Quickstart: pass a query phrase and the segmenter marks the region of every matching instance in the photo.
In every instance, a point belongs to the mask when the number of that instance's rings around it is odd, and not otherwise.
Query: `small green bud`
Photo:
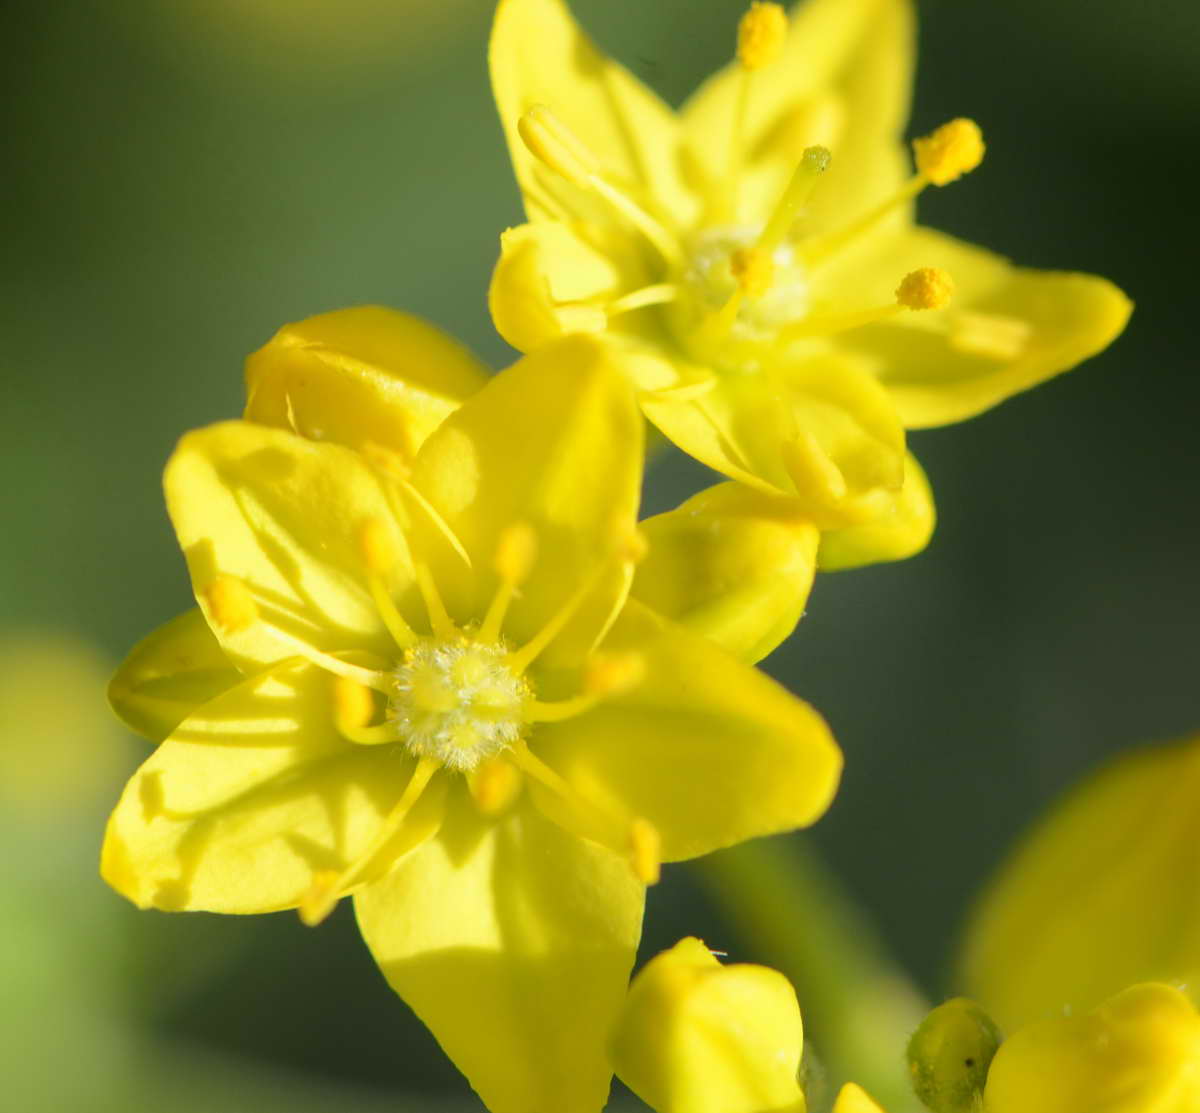
[[[911,1080],[916,1095],[932,1113],[973,1113],[980,1108],[990,1064],[1002,1040],[1002,1035],[990,1018],[975,1002],[960,997],[952,999],[932,1010],[913,1034],[906,1049]]]

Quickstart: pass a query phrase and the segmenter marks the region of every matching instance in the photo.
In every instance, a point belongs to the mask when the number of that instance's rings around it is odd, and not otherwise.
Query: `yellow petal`
[[[221,649],[200,611],[193,609],[173,619],[146,637],[133,648],[109,683],[108,698],[117,715],[132,729],[155,742],[161,741],[189,714],[201,705],[238,683],[243,678]]]
[[[1059,1017],[1035,1023],[1010,1036],[999,1049],[989,1071],[985,1097],[986,1113],[1190,1113],[1200,1106],[1200,1020],[1192,1003],[1179,990],[1162,984],[1141,984],[1127,989],[1088,1014]]]
[[[817,559],[818,569],[827,572],[859,567],[878,562],[904,559],[921,551],[928,543],[935,527],[936,515],[932,493],[927,477],[915,457],[910,453],[905,456],[905,474],[903,486],[898,490],[878,489],[863,500],[864,505],[869,504],[873,507],[863,515],[868,519],[860,524],[827,531],[821,535]]]
[[[746,964],[722,965],[699,939],[688,938],[649,961],[635,977],[611,1042],[615,1073],[657,1113],[804,1113],[805,1103],[797,1080],[803,1042],[803,1026],[795,992],[783,974],[765,967]]]
[[[645,817],[660,830],[663,860],[688,859],[746,839],[810,825],[824,813],[836,789],[842,765],[840,752],[820,714],[758,671],[739,662],[712,643],[654,616],[640,603],[630,600],[603,648],[638,652],[645,664],[645,680],[632,690],[603,700],[593,711],[562,723],[543,726],[531,741],[536,752],[585,795],[619,812]],[[536,786],[534,796],[544,810],[566,826],[581,823],[580,817]]]
[[[363,890],[355,899],[362,934],[390,984],[429,1028],[493,1113],[596,1113],[606,1100],[611,1075],[604,1054],[604,1043],[622,1002],[640,931],[644,891],[621,858],[563,832],[524,806],[496,824],[481,818],[465,795],[459,797],[439,836],[408,855],[389,876]]]
[[[1054,805],[998,873],[968,923],[961,966],[964,987],[1008,1029],[1068,1007],[1089,1008],[1126,985],[1145,980],[1193,981],[1200,972],[1200,920],[1197,915],[1194,849],[1200,836],[1200,817],[1194,805],[1200,788],[1200,735],[1172,745],[1141,748],[1117,759]],[[1023,977],[1010,977],[1017,962]]]
[[[572,332],[603,332],[608,319],[600,306],[614,297],[626,284],[612,255],[577,235],[567,224],[556,221],[543,221],[508,229],[501,235],[501,254],[489,286],[489,307],[495,327],[502,337],[518,351],[528,352],[542,344]],[[636,276],[627,283],[630,289],[638,284]]]
[[[820,528],[834,528],[862,521],[875,511],[869,498],[877,488],[897,489],[903,481],[904,433],[888,394],[872,376],[851,361],[829,354],[751,374],[720,376],[712,388],[699,396],[644,393],[640,402],[648,419],[685,452],[725,475],[769,494],[786,495],[796,500],[797,513],[809,516]]]
[[[386,445],[410,459],[436,425],[487,381],[486,369],[466,348],[420,317],[374,305],[332,311],[287,325],[246,361],[247,420],[283,428],[313,440],[328,440],[354,447],[370,442]]]
[[[763,222],[783,191],[806,146],[821,145],[831,150],[834,158],[808,208],[806,219],[814,230],[840,225],[893,194],[912,169],[900,141],[909,108],[915,41],[912,6],[907,0],[808,0],[794,8],[784,52],[777,61],[753,74],[742,128],[743,168],[739,178],[737,219]],[[735,111],[743,76],[737,64],[731,64],[709,79],[681,110],[688,164],[694,171],[698,186],[710,195],[720,192],[727,178]],[[901,208],[887,226],[902,226],[906,218]]]
[[[882,246],[868,261],[861,260],[821,279],[856,304],[887,303],[884,288],[912,267],[939,266],[952,276],[958,293],[947,310],[905,314],[886,324],[871,326],[845,334],[838,346],[866,359],[890,393],[907,428],[935,426],[971,417],[1007,398],[1069,369],[1105,348],[1123,330],[1133,306],[1126,296],[1108,280],[1090,275],[1014,267],[1001,257],[927,229],[917,229]]]
[[[876,1103],[861,1087],[854,1083],[846,1083],[839,1092],[833,1108],[832,1113],[885,1113],[881,1106]]]
[[[592,601],[555,641],[547,658],[576,663],[604,631],[628,589],[629,574],[614,558],[614,548],[633,531],[642,475],[643,428],[630,385],[605,346],[579,334],[539,349],[496,377],[444,423],[420,451],[412,479],[461,542],[471,559],[471,569],[449,551],[440,534],[417,515],[412,518],[451,612],[463,621],[480,618],[495,590],[494,558],[502,533],[517,522],[533,529],[537,553],[530,575],[510,609],[504,633],[518,644],[532,636],[584,585],[598,576]]]
[[[679,182],[676,155],[676,124],[672,111],[626,69],[598,51],[575,22],[563,0],[502,0],[496,11],[490,44],[489,61],[493,91],[518,181],[531,219],[597,213],[593,197],[544,169],[529,152],[516,129],[521,116],[536,105],[546,105],[588,145],[606,176],[633,189],[660,214],[684,225],[691,218],[691,199]]]
[[[724,483],[697,494],[673,511],[647,519],[639,526],[649,542],[649,553],[636,572],[631,594],[656,612],[715,642],[734,656],[751,664],[767,655],[789,635],[803,613],[812,584],[819,533],[812,523],[796,515],[793,501],[769,496],[735,483]]]
[[[264,619],[237,630],[224,629],[208,614],[213,631],[236,662],[269,663],[296,653],[278,634],[279,630],[326,651],[393,649],[365,583],[365,565],[358,541],[364,521],[375,519],[391,523],[392,513],[378,480],[358,453],[334,444],[316,444],[289,433],[245,422],[227,422],[184,436],[167,467],[164,482],[169,510],[202,607],[207,607],[206,594],[218,576],[245,584]],[[411,574],[406,562],[398,560],[393,582],[403,585]],[[395,526],[391,525],[397,554],[405,553]]]
[[[389,809],[396,803],[416,763],[387,747],[354,747],[339,736],[332,722],[332,678],[311,666],[284,664],[250,678],[205,705],[181,723],[131,778],[110,820],[102,853],[101,874],[114,888],[141,907],[253,914],[295,906],[322,872],[343,869],[368,847]],[[428,788],[394,847],[397,853],[429,836],[441,820],[441,788]]]

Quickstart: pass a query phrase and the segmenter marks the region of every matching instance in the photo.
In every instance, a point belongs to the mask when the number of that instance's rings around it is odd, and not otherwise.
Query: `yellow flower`
[[[245,913],[297,907],[308,922],[319,922],[342,894],[352,894],[363,935],[389,981],[426,1023],[495,1113],[598,1110],[609,1084],[602,1043],[620,1004],[640,929],[643,894],[660,863],[817,819],[835,791],[841,757],[821,718],[768,679],[627,597],[641,540],[635,531],[643,429],[628,382],[593,340],[575,336],[526,358],[475,393],[424,441],[410,466],[387,448],[321,443],[251,422],[228,422],[185,436],[166,470],[167,501],[206,623],[186,615],[139,647],[112,691],[146,693],[144,677],[176,718],[192,692],[221,693],[187,712],[131,781],[111,819],[101,865],[108,882],[141,906]],[[230,662],[241,679],[227,687]]]
[[[985,1113],[1193,1113],[1200,1108],[1200,1019],[1190,1001],[1179,991],[1163,984],[1143,984],[1127,989],[1087,1014],[1040,1021],[1014,1034],[1002,1044],[990,1068],[984,1099]]]
[[[1126,985],[1148,980],[1191,982],[1200,972],[1200,921],[1197,917],[1195,851],[1200,834],[1200,735],[1170,745],[1142,747],[1118,758],[1065,796],[1028,834],[988,888],[968,924],[961,963],[963,984],[1005,1027],[1010,1029],[1065,1007],[1091,1008]]]
[[[572,331],[602,332],[623,352],[646,416],[686,452],[735,480],[798,500],[820,529],[891,522],[907,544],[897,544],[885,527],[856,539],[896,556],[926,539],[907,519],[931,524],[926,488],[902,494],[915,465],[905,454],[905,429],[959,421],[1072,366],[1107,345],[1123,328],[1131,305],[1111,283],[1087,275],[1028,270],[912,222],[913,199],[923,187],[951,182],[979,164],[984,145],[977,125],[958,118],[915,144],[916,175],[909,171],[899,139],[910,95],[913,30],[908,0],[811,0],[797,8],[789,30],[777,4],[755,4],[742,23],[738,61],[706,82],[676,115],[624,68],[595,50],[560,0],[500,0],[489,52],[493,86],[529,222],[505,232],[489,298],[500,334],[523,351]]]
[[[660,1113],[805,1113],[805,1101],[798,1080],[803,1042],[801,1013],[793,988],[782,974],[762,966],[742,964],[723,966],[699,939],[687,938],[651,960],[634,978],[611,1043],[615,1073],[642,1099]]]

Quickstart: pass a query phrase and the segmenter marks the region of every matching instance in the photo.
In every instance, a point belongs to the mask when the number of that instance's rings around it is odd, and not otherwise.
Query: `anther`
[[[259,619],[258,607],[250,591],[241,580],[231,576],[219,575],[208,585],[203,594],[212,618],[224,633],[238,633],[255,624]]]
[[[586,694],[595,697],[602,697],[622,694],[637,686],[645,676],[645,661],[641,654],[632,651],[610,653],[598,652],[591,657],[584,668],[583,689]]]
[[[530,524],[523,522],[516,522],[504,528],[500,533],[495,558],[495,569],[501,580],[518,586],[527,579],[536,558],[537,548],[537,536]]]
[[[769,65],[779,57],[785,44],[788,27],[788,20],[784,9],[780,4],[755,0],[740,20],[738,28],[737,59],[746,70],[757,70]]]
[[[523,775],[513,764],[502,757],[495,757],[485,761],[468,776],[468,785],[476,805],[482,814],[494,817],[508,810],[520,792],[523,784]]]
[[[536,158],[568,181],[583,188],[589,188],[599,168],[598,159],[547,105],[535,105],[518,120],[518,133],[528,149]]]
[[[629,860],[635,877],[644,885],[652,885],[659,881],[661,873],[661,836],[656,827],[646,819],[638,817],[631,822],[629,832]]]
[[[375,705],[371,689],[349,678],[335,675],[333,684],[335,716],[339,726],[354,729],[366,726],[374,716]]]
[[[775,266],[769,250],[755,246],[736,250],[730,258],[730,268],[744,297],[754,299],[762,297],[771,287],[774,277]]]
[[[985,149],[981,130],[975,122],[967,118],[956,118],[943,125],[930,134],[913,142],[914,159],[919,173],[932,184],[942,186],[954,181],[977,167],[984,157]]]
[[[913,310],[940,309],[949,303],[955,290],[950,274],[940,268],[930,267],[918,269],[906,275],[896,289],[897,303],[902,307]]]
[[[364,562],[369,572],[376,576],[385,577],[393,570],[397,561],[397,552],[384,520],[373,516],[362,523],[359,534],[359,543]]]

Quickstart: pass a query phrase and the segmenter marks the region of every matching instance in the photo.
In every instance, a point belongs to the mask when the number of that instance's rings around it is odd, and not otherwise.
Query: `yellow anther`
[[[600,697],[621,694],[637,686],[645,676],[645,662],[642,655],[633,651],[610,653],[596,653],[587,661],[583,681],[583,690],[588,696]]]
[[[523,583],[528,577],[535,561],[537,552],[537,535],[533,528],[526,522],[517,522],[508,526],[501,531],[498,542],[495,559],[495,569],[501,581],[515,585]]]
[[[371,690],[354,680],[344,676],[335,676],[334,681],[334,706],[336,718],[339,725],[351,729],[363,727],[374,717],[375,705]]]
[[[373,575],[384,576],[396,566],[397,553],[393,540],[383,519],[374,516],[363,522],[359,535],[359,542],[364,562],[367,568]]]
[[[629,859],[634,875],[642,884],[651,885],[659,881],[661,873],[661,837],[656,827],[649,821],[638,816],[631,822],[629,830]]]
[[[641,562],[647,554],[649,549],[649,544],[644,534],[638,528],[629,526],[623,522],[618,522],[614,528],[614,544],[613,555],[619,560],[626,563],[637,564]]]
[[[360,451],[370,464],[382,473],[396,479],[407,480],[410,470],[407,461],[402,454],[392,449],[374,442],[368,442],[363,444]]]
[[[948,304],[954,294],[954,285],[949,273],[939,268],[929,267],[916,270],[906,275],[896,290],[897,303],[902,307],[914,310],[940,309]]]
[[[550,108],[544,105],[535,105],[518,120],[518,132],[529,151],[544,164],[567,180],[582,187],[589,187],[598,170],[598,161],[587,147]]]
[[[928,181],[939,186],[950,183],[976,168],[984,158],[985,148],[981,130],[975,122],[967,118],[956,118],[938,128],[929,135],[913,142],[914,156],[919,173]]]
[[[237,633],[255,624],[259,618],[259,611],[251,592],[242,581],[234,577],[221,575],[215,578],[204,591],[204,597],[213,620],[225,633]]]
[[[336,870],[320,870],[314,873],[310,887],[300,900],[298,907],[299,917],[306,926],[313,927],[318,926],[329,914],[337,903],[333,894],[340,875]]]
[[[782,52],[788,29],[788,20],[784,9],[779,3],[754,1],[739,22],[738,32],[737,55],[739,62],[748,70],[758,70],[774,62]]]
[[[770,251],[759,247],[740,248],[731,255],[730,262],[731,270],[745,296],[752,299],[761,297],[769,291],[774,278],[774,264]]]
[[[469,777],[469,787],[477,807],[483,815],[493,816],[503,813],[511,806],[520,792],[523,784],[523,775],[513,764],[502,757],[496,757],[484,761]]]

